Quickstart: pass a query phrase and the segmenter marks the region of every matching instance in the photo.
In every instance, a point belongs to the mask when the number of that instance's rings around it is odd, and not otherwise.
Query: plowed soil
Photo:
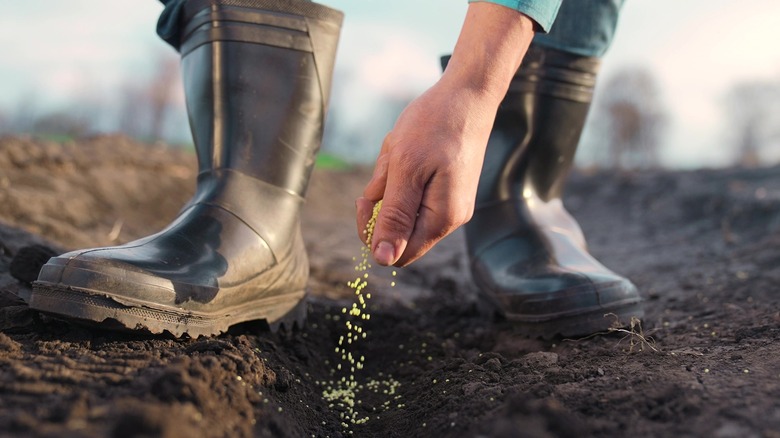
[[[303,225],[312,264],[309,322],[301,329],[271,334],[262,323],[245,323],[216,338],[189,339],[115,332],[71,324],[30,310],[19,298],[31,290],[8,273],[11,260],[25,245],[42,244],[59,251],[128,241],[163,228],[192,193],[196,165],[191,153],[138,144],[121,137],[101,137],[73,143],[50,143],[24,138],[0,138],[0,436],[222,437],[457,436],[526,437],[647,436],[780,437],[780,169],[578,174],[571,177],[566,203],[585,231],[592,253],[606,265],[632,279],[646,296],[646,318],[632,331],[605,333],[583,339],[530,340],[517,336],[470,283],[461,234],[455,233],[421,261],[398,272],[396,287],[389,287],[390,271],[372,272],[373,295],[367,341],[354,348],[367,359],[358,381],[392,377],[401,383],[396,395],[367,393],[356,409],[370,421],[344,428],[340,414],[322,398],[322,382],[331,378],[338,336],[345,334],[337,315],[350,299],[354,260],[360,249],[353,218],[353,201],[370,175],[370,170],[314,171]]]

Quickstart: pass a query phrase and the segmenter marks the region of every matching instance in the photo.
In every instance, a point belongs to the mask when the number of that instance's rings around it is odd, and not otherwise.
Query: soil
[[[307,325],[301,330],[271,334],[262,323],[245,323],[216,338],[180,339],[83,327],[33,312],[17,298],[31,289],[8,274],[11,261],[23,247],[39,243],[58,251],[127,241],[158,230],[172,218],[194,189],[195,159],[187,152],[140,144],[121,137],[100,137],[73,143],[51,143],[25,138],[0,138],[0,436],[224,437],[455,436],[529,437],[646,436],[780,437],[780,297],[780,169],[739,169],[678,172],[572,174],[566,203],[588,236],[592,253],[608,266],[632,279],[646,296],[646,318],[633,331],[605,333],[583,339],[524,339],[498,318],[470,282],[461,233],[454,233],[420,262],[399,271],[392,288],[388,269],[375,271],[368,341],[355,348],[367,358],[358,380],[393,378],[401,382],[397,397],[367,392],[357,410],[370,421],[344,429],[339,412],[322,399],[322,382],[328,379],[342,325],[336,317],[350,298],[346,281],[354,277],[352,256],[359,256],[352,202],[371,173],[364,168],[341,171],[315,170],[303,224],[312,266],[310,310]]]

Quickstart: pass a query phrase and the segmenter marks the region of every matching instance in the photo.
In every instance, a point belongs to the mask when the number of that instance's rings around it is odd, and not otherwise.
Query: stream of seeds
[[[335,321],[344,321],[345,334],[340,336],[335,350],[337,357],[335,367],[330,370],[332,380],[320,383],[324,386],[322,395],[332,409],[340,413],[341,426],[352,435],[351,426],[366,423],[373,416],[378,419],[381,413],[393,407],[403,408],[398,391],[400,383],[391,376],[380,373],[377,378],[357,379],[356,375],[364,368],[365,356],[356,353],[356,344],[367,339],[368,335],[363,324],[371,318],[368,306],[372,294],[367,291],[369,276],[372,238],[377,216],[381,208],[381,199],[374,207],[371,218],[368,222],[364,231],[367,243],[361,250],[361,255],[355,267],[358,276],[347,284],[354,292],[354,300],[350,307],[341,308],[341,315],[330,315]],[[369,409],[362,407],[361,395],[370,392],[384,395],[387,399],[379,406],[373,406]],[[391,275],[397,276],[394,270]],[[392,281],[391,286],[396,284]]]

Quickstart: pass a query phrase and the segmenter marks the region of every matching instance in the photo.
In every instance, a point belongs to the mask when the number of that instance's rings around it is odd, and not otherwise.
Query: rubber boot
[[[43,268],[33,288],[30,305],[35,309],[70,318],[101,323],[105,326],[195,337],[223,332],[234,324],[251,320],[266,320],[272,329],[301,322],[305,316],[305,290],[309,269],[298,218],[321,138],[342,14],[315,3],[291,0],[191,0],[185,4],[181,47],[181,62],[188,112],[199,164],[196,193],[174,221],[159,233],[121,246],[74,251],[51,259]]]
[[[499,110],[489,141],[479,185],[474,216],[465,227],[472,277],[476,284],[497,302],[500,311],[520,332],[532,337],[579,336],[606,330],[617,321],[627,324],[632,316],[642,317],[640,294],[631,282],[606,268],[589,254],[583,234],[577,222],[564,208],[561,197],[566,176],[571,167],[591,101],[600,59],[577,56],[532,45],[519,69]]]

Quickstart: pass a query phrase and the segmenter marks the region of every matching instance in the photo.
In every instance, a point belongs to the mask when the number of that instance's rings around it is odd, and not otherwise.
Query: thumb
[[[417,219],[417,215],[423,195],[425,184],[420,178],[409,178],[413,173],[390,167],[388,170],[387,181],[381,208],[378,214],[376,223],[372,237],[372,252],[377,263],[386,266],[395,264],[404,252],[414,229]]]

